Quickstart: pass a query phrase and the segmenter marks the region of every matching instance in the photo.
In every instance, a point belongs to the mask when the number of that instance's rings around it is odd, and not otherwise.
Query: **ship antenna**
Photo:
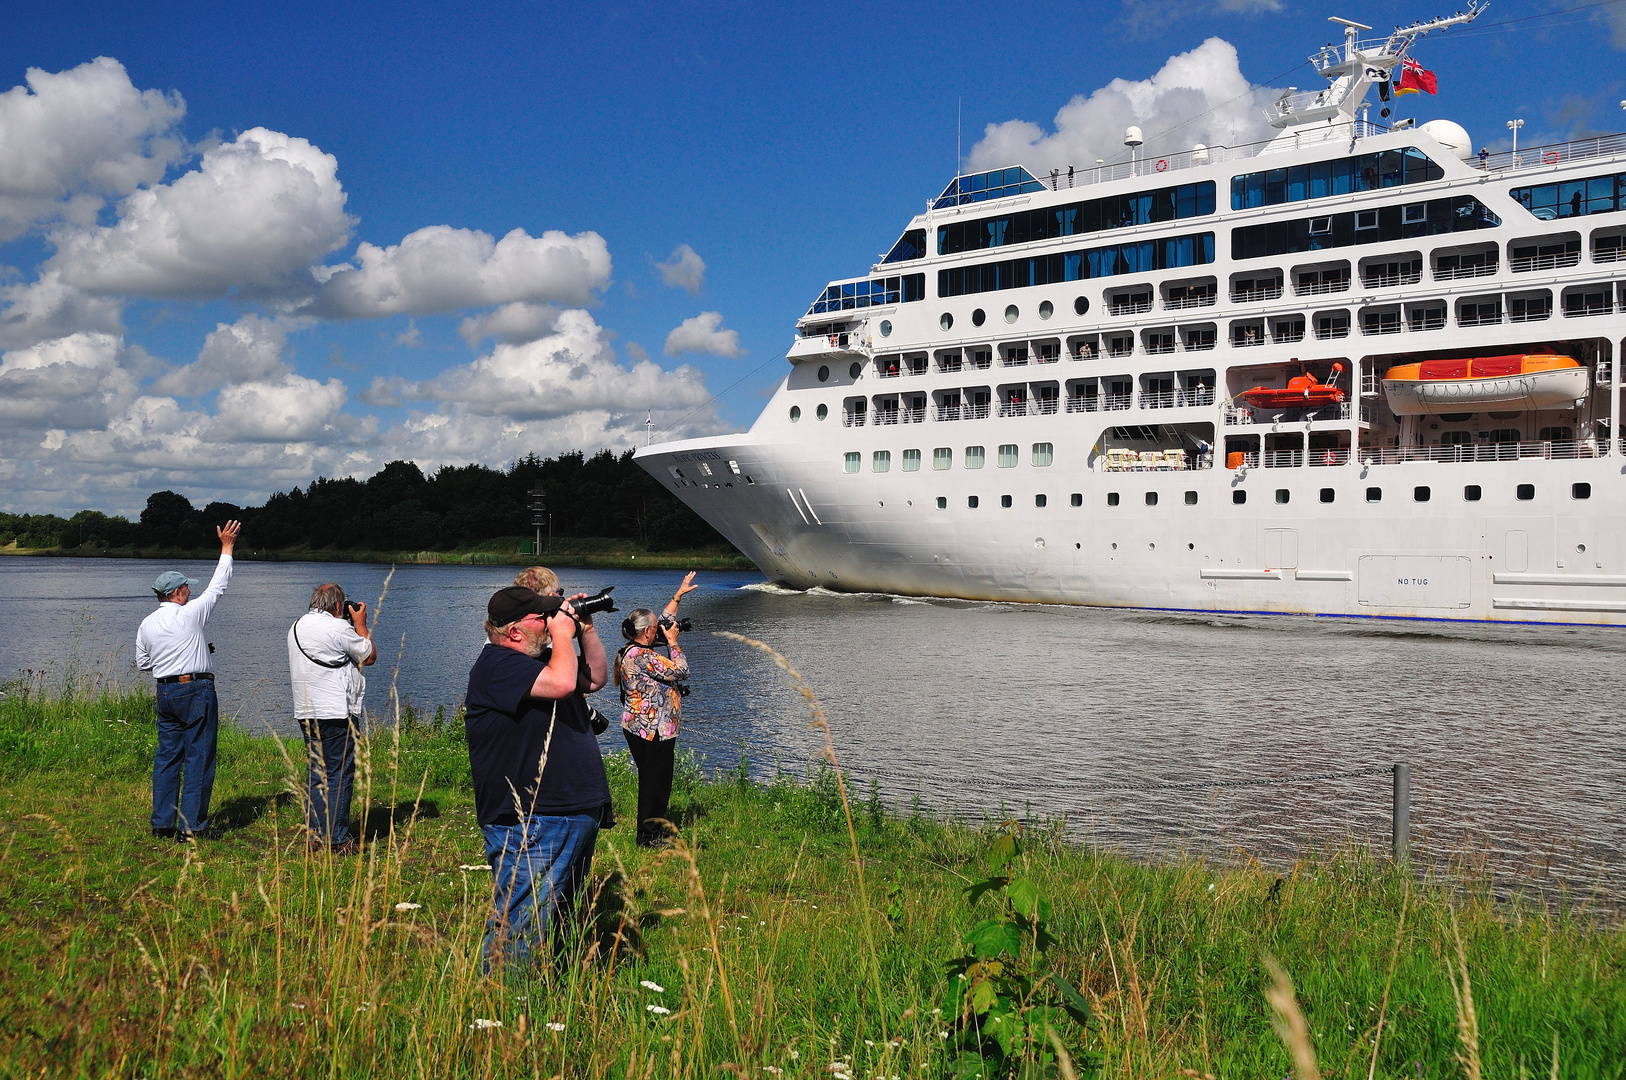
[[[957,131],[956,160],[953,173],[958,177],[962,159],[962,127],[963,105],[963,95],[958,99],[957,108]]]

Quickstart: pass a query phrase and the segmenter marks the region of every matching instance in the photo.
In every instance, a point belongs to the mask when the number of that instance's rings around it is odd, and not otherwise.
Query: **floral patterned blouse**
[[[652,647],[633,645],[627,649],[618,662],[619,674],[626,695],[622,723],[623,730],[649,741],[675,739],[679,732],[681,696],[671,683],[689,678],[689,668],[680,647],[672,645],[670,659]]]

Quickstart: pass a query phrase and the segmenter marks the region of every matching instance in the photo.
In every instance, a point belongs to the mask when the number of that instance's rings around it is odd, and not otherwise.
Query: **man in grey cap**
[[[204,623],[230,581],[233,563],[232,552],[241,526],[235,519],[216,529],[222,546],[219,561],[207,589],[194,597],[190,589],[199,583],[175,571],[164,571],[151,585],[160,606],[141,623],[136,640],[136,667],[151,671],[155,679],[158,740],[153,775],[152,835],[181,840],[220,838],[220,830],[209,826],[207,819],[216,763],[218,708],[209,645],[204,636]]]

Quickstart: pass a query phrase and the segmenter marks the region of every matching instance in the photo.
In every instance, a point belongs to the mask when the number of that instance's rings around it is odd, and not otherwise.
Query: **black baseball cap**
[[[493,625],[502,626],[517,622],[527,615],[534,614],[546,617],[551,616],[559,610],[561,598],[554,596],[543,596],[523,586],[510,586],[496,592],[488,602],[488,618]]]

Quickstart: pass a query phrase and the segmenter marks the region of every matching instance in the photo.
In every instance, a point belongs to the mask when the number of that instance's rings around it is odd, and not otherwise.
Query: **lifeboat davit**
[[[1334,363],[1327,383],[1320,383],[1315,376],[1309,373],[1291,378],[1285,388],[1256,387],[1244,392],[1240,396],[1248,406],[1262,408],[1314,408],[1343,402],[1345,393],[1334,385],[1338,375],[1343,369],[1342,364]]]
[[[1525,410],[1571,407],[1590,392],[1590,371],[1571,357],[1544,354],[1518,355],[1432,360],[1392,367],[1384,375],[1384,388],[1390,410],[1397,415],[1430,415],[1499,406]]]

